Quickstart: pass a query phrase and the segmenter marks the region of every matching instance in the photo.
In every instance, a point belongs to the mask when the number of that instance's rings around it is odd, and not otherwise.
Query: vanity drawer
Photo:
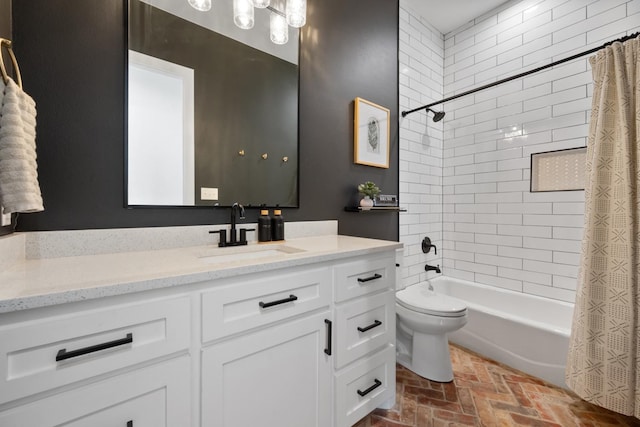
[[[334,271],[335,301],[339,302],[376,292],[385,289],[393,289],[395,278],[395,261],[393,253],[384,253],[386,254],[362,258],[346,263],[335,266]]]
[[[365,355],[394,341],[395,333],[395,316],[394,293],[390,291],[353,301],[337,307],[335,312],[336,322],[336,368],[340,368]]]
[[[207,342],[264,325],[327,306],[331,303],[331,269],[326,267],[287,274],[280,272],[266,274],[262,277],[229,286],[223,286],[202,293],[202,341]]]
[[[112,305],[104,308],[81,311],[77,310],[63,315],[47,317],[39,317],[32,320],[0,326],[0,404],[136,364],[185,349],[190,345],[190,328],[191,306],[189,297],[152,300],[142,303]]]
[[[4,427],[21,427],[28,426],[51,427],[64,425],[66,427],[126,426],[141,427],[178,427],[191,425],[190,386],[190,365],[188,355],[156,365],[51,396],[0,412],[0,425]]]
[[[362,360],[353,366],[341,372],[335,376],[335,403],[336,427],[348,427],[353,425],[363,417],[395,395],[395,346],[388,346],[387,348],[368,358]]]

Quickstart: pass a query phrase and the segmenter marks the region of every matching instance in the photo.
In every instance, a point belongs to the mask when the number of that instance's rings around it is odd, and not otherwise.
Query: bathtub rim
[[[432,284],[436,292],[441,291],[444,283],[457,283],[463,285],[487,290],[491,292],[496,292],[511,295],[516,295],[520,298],[529,298],[543,303],[547,303],[551,302],[571,309],[572,314],[575,304],[564,301],[516,291],[504,288],[479,283],[444,275],[440,275],[434,278],[426,280],[426,283]],[[571,323],[566,327],[525,317],[502,311],[480,304],[465,299],[458,296],[451,296],[465,302],[468,308],[490,314],[504,320],[532,326],[554,334],[569,337],[571,332]],[[440,284],[440,289],[437,288]]]

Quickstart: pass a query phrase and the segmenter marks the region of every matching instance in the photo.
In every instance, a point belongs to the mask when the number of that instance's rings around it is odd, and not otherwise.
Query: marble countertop
[[[242,275],[339,259],[349,256],[373,254],[383,251],[401,248],[401,243],[380,240],[334,235],[294,238],[281,243],[253,244],[239,248],[219,248],[213,245],[167,249],[39,259],[23,259],[0,271],[0,313],[4,313],[148,290],[165,288]],[[264,251],[264,255],[256,255],[248,259],[227,260],[232,252]],[[294,253],[276,252],[280,248]],[[224,256],[216,261],[218,255]]]

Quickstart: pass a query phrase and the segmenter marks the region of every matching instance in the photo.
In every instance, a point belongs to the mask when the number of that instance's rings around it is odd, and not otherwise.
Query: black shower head
[[[427,108],[427,111],[432,111],[430,112],[434,113],[433,121],[436,122],[437,122],[443,119],[446,113],[443,111],[438,112],[433,110],[429,108]]]

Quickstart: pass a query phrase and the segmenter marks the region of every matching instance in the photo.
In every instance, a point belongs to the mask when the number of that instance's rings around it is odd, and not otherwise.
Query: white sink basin
[[[284,245],[269,245],[267,246],[248,246],[224,248],[216,249],[211,253],[199,257],[200,260],[206,263],[213,264],[235,262],[235,261],[252,260],[266,258],[270,258],[305,252],[304,250]]]

